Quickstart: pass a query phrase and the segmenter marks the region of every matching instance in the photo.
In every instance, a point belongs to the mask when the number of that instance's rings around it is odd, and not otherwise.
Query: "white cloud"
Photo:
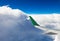
[[[60,14],[42,14],[38,15],[39,14],[35,15],[31,15],[36,21],[37,23],[44,26],[49,26],[47,25],[53,26],[53,29],[60,29],[60,25],[59,27],[60,23]]]
[[[42,26],[49,28],[55,29],[59,29],[60,31],[60,14],[55,13],[57,14],[52,13],[54,14],[42,14],[38,15],[40,14],[32,15],[31,15],[35,20],[36,22]],[[60,41],[60,34],[58,34],[55,39],[54,41]],[[59,31],[59,33],[60,33],[60,32]]]
[[[6,14],[10,15],[19,16],[19,15],[25,13],[20,10],[18,9],[13,9],[7,6],[1,6],[0,9],[0,14]]]
[[[34,27],[29,19],[28,21],[27,19],[27,15],[25,13],[18,9],[13,9],[7,6],[1,6],[0,9],[0,41],[52,41],[52,38],[51,37],[47,35],[42,35],[41,32],[42,34],[42,30],[40,30]]]

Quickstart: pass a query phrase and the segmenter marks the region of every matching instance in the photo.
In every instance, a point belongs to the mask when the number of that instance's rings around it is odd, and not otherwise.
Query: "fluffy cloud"
[[[0,9],[0,14],[4,14],[17,16],[21,14],[23,14],[25,13],[18,9],[13,9],[7,6],[1,6]]]
[[[59,27],[60,23],[60,14],[43,14],[37,15],[39,14],[35,15],[31,15],[37,22],[39,24],[48,28],[59,29],[60,29],[60,25]]]
[[[53,40],[49,35],[45,35],[41,34],[43,31],[34,27],[29,19],[28,21],[27,19],[28,17],[25,13],[18,9],[13,9],[7,6],[1,6],[0,9],[0,41],[52,41]]]
[[[36,22],[42,26],[46,27],[50,29],[56,29],[60,30],[60,14],[56,14],[52,13],[54,14],[43,14],[37,15],[39,14],[35,15],[31,15],[35,20]],[[58,35],[57,34],[54,41],[60,41],[60,31]]]

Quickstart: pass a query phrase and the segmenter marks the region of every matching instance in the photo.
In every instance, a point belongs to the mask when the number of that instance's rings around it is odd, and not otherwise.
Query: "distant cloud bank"
[[[51,29],[51,25],[53,29],[60,29],[60,25],[59,27],[60,23],[60,14],[56,14],[52,13],[54,14],[38,14],[34,15],[36,14],[31,15],[37,22],[39,24],[45,26],[49,26],[49,24]]]

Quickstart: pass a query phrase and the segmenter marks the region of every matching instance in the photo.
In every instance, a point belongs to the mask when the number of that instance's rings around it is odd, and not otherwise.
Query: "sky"
[[[45,32],[40,29],[34,27],[31,22],[30,19],[28,21],[27,17],[28,19],[28,15],[30,15],[41,25],[45,27],[51,28],[55,29],[53,28],[57,29],[55,28],[60,29],[59,26],[60,28],[60,20],[59,22],[60,18],[59,19],[60,15],[60,0],[0,0],[0,32],[1,30],[0,35],[0,41],[60,41],[60,34],[56,36],[58,37],[55,39],[56,38],[52,38],[52,36],[44,34],[41,33]],[[55,13],[57,14],[54,14]],[[38,14],[40,15],[37,15]],[[44,15],[41,15],[42,14]]]
[[[28,14],[49,14],[56,13],[60,13],[60,0],[0,0],[0,6],[7,5],[8,5],[12,8],[16,8],[21,10]]]

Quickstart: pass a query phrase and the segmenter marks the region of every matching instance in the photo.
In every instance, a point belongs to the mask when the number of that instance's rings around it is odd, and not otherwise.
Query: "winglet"
[[[31,16],[29,16],[31,21],[34,26],[41,26],[38,24],[37,23]]]

